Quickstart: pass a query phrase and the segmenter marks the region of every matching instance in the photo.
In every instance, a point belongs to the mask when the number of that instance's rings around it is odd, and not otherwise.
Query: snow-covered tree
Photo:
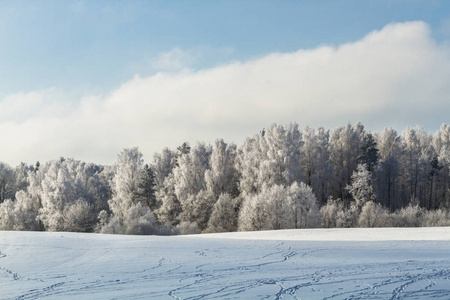
[[[182,202],[181,201],[182,211],[179,216],[180,221],[183,222],[183,221],[193,223],[195,222],[201,230],[204,230],[207,226],[208,221],[214,206],[215,201],[215,196],[211,191],[207,190],[202,190],[197,193],[189,195],[189,197]]]
[[[155,185],[155,197],[159,207],[155,212],[159,222],[163,224],[167,224],[170,226],[176,225],[178,221],[178,216],[181,211],[181,205],[175,194],[175,183],[173,171],[176,165],[176,153],[165,147],[161,153],[155,153],[151,169],[153,170]]]
[[[153,172],[155,184],[156,191],[163,189],[165,179],[171,174],[173,169],[176,165],[176,154],[168,148],[164,148],[161,153],[155,153],[153,160],[151,168]]]
[[[265,185],[261,191],[261,192],[245,199],[242,205],[239,216],[239,231],[284,229],[291,228],[295,228],[295,220],[294,207],[292,197],[290,197],[288,189],[281,185],[273,185],[269,187]]]
[[[238,216],[236,210],[236,206],[232,198],[229,194],[220,194],[218,201],[214,205],[209,222],[208,220],[207,232],[232,232],[237,230],[237,226]]]
[[[240,186],[240,190],[244,197],[250,196],[260,192],[264,186],[281,185],[287,186],[291,184],[295,181],[301,181],[303,175],[300,163],[301,155],[300,149],[302,141],[300,132],[297,124],[290,124],[284,127],[273,123],[263,134],[256,135],[252,138],[246,140],[239,157],[238,164],[238,170],[241,175]]]
[[[302,173],[300,164],[301,154],[300,149],[302,141],[301,140],[301,135],[297,124],[289,124],[283,127],[283,126],[273,124],[266,130],[265,137],[267,149],[264,149],[267,156],[265,160],[262,162],[260,172],[260,177],[262,184],[273,185],[283,185],[287,186],[291,184],[295,181],[300,181],[302,178]]]
[[[173,174],[169,174],[165,179],[163,185],[157,191],[156,196],[158,200],[161,204],[159,208],[155,211],[158,221],[163,224],[167,224],[168,226],[172,226],[177,225],[179,221],[178,217],[182,210],[180,201],[178,199],[175,193],[175,182]]]
[[[356,171],[353,172],[352,177],[352,183],[347,188],[354,199],[355,203],[358,208],[362,208],[366,202],[375,200],[375,194],[373,188],[371,174],[368,170],[366,165],[359,164]]]
[[[319,128],[316,135],[314,128],[313,130],[309,127],[305,127],[302,133],[301,160],[300,162],[302,167],[306,184],[312,187],[313,190],[319,198],[319,203],[325,203],[328,196],[328,183],[331,176],[331,168],[329,164],[329,153],[328,148],[329,132],[324,130],[323,128]]]
[[[371,133],[367,133],[364,140],[362,148],[362,153],[359,157],[360,163],[366,165],[369,172],[372,172],[379,161],[379,150],[378,150],[376,141],[375,141],[373,136]]]
[[[47,163],[39,169],[38,173],[42,174],[39,190],[38,192],[41,200],[41,207],[39,210],[39,218],[48,232],[49,231],[60,231],[64,230],[64,217],[63,213],[65,206],[77,200],[77,194],[74,184],[74,179],[70,175],[66,161],[55,160]]]
[[[240,192],[243,197],[249,197],[259,192],[262,187],[260,177],[261,164],[266,158],[266,154],[264,150],[266,147],[266,142],[263,136],[260,134],[245,140],[241,150],[239,153],[236,164],[236,168],[240,175],[239,188]]]
[[[114,215],[120,222],[124,221],[125,214],[130,207],[137,203],[137,195],[142,176],[143,162],[142,153],[136,148],[129,149],[125,149],[119,154],[117,163],[115,169],[115,175],[113,179],[112,186],[113,195],[109,202],[110,209]]]
[[[385,128],[381,134],[375,135],[379,150],[380,162],[378,167],[375,171],[377,174],[376,193],[378,197],[378,201],[388,208],[392,211],[400,207],[399,194],[400,187],[399,186],[398,180],[400,168],[400,158],[402,153],[401,140],[396,131],[391,128]]]
[[[195,148],[191,149],[189,153],[185,154],[178,158],[178,166],[173,169],[175,188],[175,193],[177,197],[182,204],[189,196],[195,195],[206,188],[205,173],[209,168],[209,161],[212,150],[211,146],[199,143]]]
[[[313,192],[311,187],[302,182],[299,185],[296,181],[288,188],[288,196],[292,202],[293,207],[294,211],[295,224],[295,228],[306,228],[315,227],[319,226],[320,221],[319,210],[316,197]]]
[[[110,208],[113,214],[108,223],[101,231],[105,233],[145,234],[150,234],[155,232],[155,221],[154,214],[147,205],[140,202],[137,196],[142,179],[143,171],[143,162],[142,155],[136,147],[129,149],[124,149],[119,155],[112,187],[113,193],[113,197],[109,202]]]
[[[235,169],[236,161],[237,149],[235,144],[227,144],[221,139],[215,141],[215,143],[211,154],[209,163],[210,169],[205,171],[206,188],[211,191],[217,200],[222,193],[227,193],[235,197],[238,195],[238,174],[236,168]]]
[[[199,143],[196,147],[190,150],[190,152],[183,155],[178,159],[178,166],[174,168],[173,173],[174,194],[181,205],[182,211],[179,216],[179,221],[197,222],[199,227],[202,229],[206,228],[208,219],[215,201],[214,194],[210,191],[206,190],[205,172],[210,168],[209,163],[212,150],[211,146]]]
[[[153,212],[158,208],[159,204],[156,199],[155,188],[155,182],[153,170],[151,168],[147,163],[142,170],[141,180],[138,187],[136,194],[137,201],[141,202],[145,205],[149,207]]]
[[[346,187],[350,183],[352,174],[358,164],[358,158],[361,155],[365,132],[364,133],[364,128],[359,122],[353,127],[348,123],[346,127],[337,127],[332,133],[330,139],[330,163],[333,168],[332,196],[346,200],[348,199],[348,195]]]
[[[94,207],[90,204],[82,199],[78,199],[78,200],[71,204],[66,205],[63,211],[64,221],[63,230],[67,231],[76,232],[93,232],[96,221],[96,216],[94,211]]]
[[[0,229],[5,230],[28,230],[33,231],[42,229],[37,219],[39,207],[39,202],[35,201],[37,200],[24,191],[18,191],[15,196],[15,200],[8,199],[0,204]]]
[[[0,203],[1,203],[7,199],[13,199],[16,191],[16,178],[14,170],[8,165],[2,162],[0,162]]]

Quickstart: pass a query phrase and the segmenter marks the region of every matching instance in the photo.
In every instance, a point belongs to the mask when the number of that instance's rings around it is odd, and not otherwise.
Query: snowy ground
[[[450,228],[426,228],[398,229],[294,230],[166,237],[33,232],[0,232],[0,299],[62,298],[67,299],[223,299],[400,299],[450,299]]]

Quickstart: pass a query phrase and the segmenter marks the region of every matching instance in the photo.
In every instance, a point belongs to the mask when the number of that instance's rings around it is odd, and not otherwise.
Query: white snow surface
[[[228,233],[181,236],[131,236],[50,232],[0,232],[0,299],[7,299],[450,299],[450,228],[385,228],[381,229],[323,229]]]

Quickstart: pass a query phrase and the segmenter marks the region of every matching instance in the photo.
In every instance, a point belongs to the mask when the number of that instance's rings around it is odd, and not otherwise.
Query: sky
[[[400,133],[407,127],[421,126],[432,134],[450,119],[450,2],[429,0],[369,1],[111,1],[0,1],[0,160],[14,166],[22,162],[30,164],[66,157],[104,164],[113,164],[122,148],[139,147],[147,162],[151,162],[154,153],[166,147],[174,149],[186,141],[194,146],[198,141],[210,143],[219,138],[238,144],[273,123],[284,124],[295,122],[301,126],[333,128],[360,121],[370,131],[381,131],[386,127],[392,127]]]

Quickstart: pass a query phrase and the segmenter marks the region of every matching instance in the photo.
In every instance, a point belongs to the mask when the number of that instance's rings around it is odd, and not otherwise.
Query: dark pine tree
[[[160,206],[156,199],[155,192],[155,181],[153,171],[150,166],[146,164],[141,172],[143,172],[139,186],[137,194],[137,198],[141,202],[149,207],[153,211],[155,210]]]
[[[378,149],[376,148],[377,144],[374,139],[372,134],[368,133],[366,136],[364,146],[360,148],[364,151],[363,152],[362,154],[359,158],[359,162],[366,165],[369,172],[372,172],[374,168],[377,164],[379,159]]]

